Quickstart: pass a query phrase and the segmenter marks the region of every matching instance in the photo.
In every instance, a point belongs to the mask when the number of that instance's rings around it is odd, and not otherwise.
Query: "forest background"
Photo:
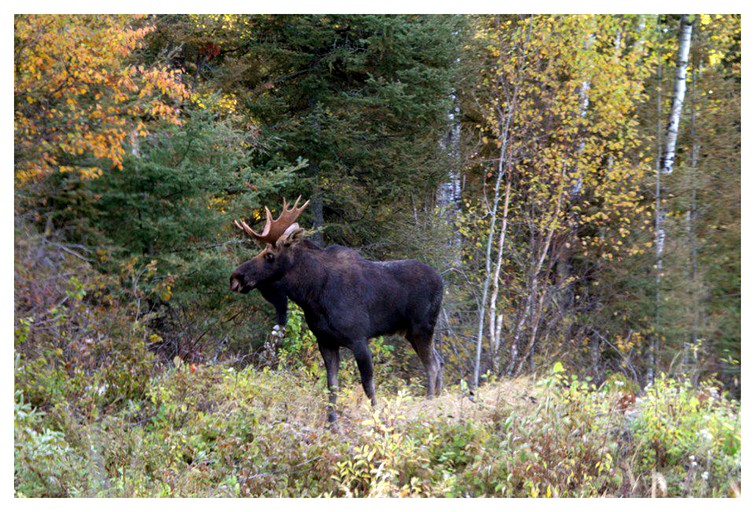
[[[738,496],[740,484],[740,270],[741,32],[739,15],[17,15],[14,20],[14,258],[15,493],[20,496]],[[227,280],[233,268],[259,250],[233,228],[233,218],[258,226],[268,205],[277,215],[283,199],[300,195],[312,201],[299,220],[316,243],[350,246],[370,260],[417,258],[439,270],[447,287],[435,338],[443,357],[447,391],[437,401],[422,400],[422,367],[405,341],[390,337],[372,341],[380,408],[374,412],[364,405],[352,364],[343,368],[340,431],[324,426],[325,379],[315,341],[295,308],[283,339],[272,336],[273,310],[258,294],[231,295]]]

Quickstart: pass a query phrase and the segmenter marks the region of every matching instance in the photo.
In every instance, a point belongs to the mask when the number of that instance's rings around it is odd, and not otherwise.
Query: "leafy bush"
[[[655,383],[646,390],[646,395],[640,401],[637,413],[631,423],[631,429],[636,441],[637,466],[644,471],[653,471],[662,476],[668,493],[672,495],[726,495],[730,490],[730,482],[741,479],[741,430],[739,406],[726,398],[717,383],[707,381],[696,388],[688,381],[678,381],[662,375]]]
[[[16,495],[20,497],[63,497],[72,493],[78,474],[78,470],[82,469],[79,458],[67,442],[62,432],[49,428],[46,423],[44,413],[25,401],[23,393],[17,390],[14,395],[14,439],[15,485]]]
[[[638,404],[622,402],[629,394],[618,381],[602,388],[568,373],[560,363],[521,398],[485,401],[485,394],[509,385],[505,381],[482,386],[473,405],[464,397],[465,389],[450,387],[441,399],[431,402],[419,398],[422,392],[391,368],[401,366],[390,343],[380,338],[372,343],[382,405],[379,411],[368,411],[354,364],[343,364],[339,405],[345,438],[325,429],[325,381],[316,343],[297,308],[291,310],[288,331],[277,350],[278,364],[257,370],[203,364],[179,358],[159,371],[146,346],[155,335],[149,328],[150,319],[137,304],[146,297],[133,286],[130,293],[111,293],[118,288],[88,267],[52,251],[53,246],[19,244],[16,331],[15,481],[18,496],[557,496],[649,496],[664,477],[662,492],[674,496],[722,496],[737,488],[740,477],[739,409],[710,383],[695,391],[689,384],[661,378]],[[31,257],[46,252],[72,270],[66,278],[47,279],[56,270]],[[153,270],[135,267],[125,269],[125,277]]]
[[[17,287],[15,343],[16,357],[16,389],[24,393],[25,400],[36,407],[49,409],[68,404],[89,414],[96,414],[98,409],[110,406],[120,407],[129,400],[142,399],[155,362],[146,345],[151,334],[143,319],[133,312],[139,307],[123,296],[110,291],[114,283],[85,264],[70,262],[73,258],[63,255],[61,250],[41,237],[31,237],[24,243],[17,243],[16,274],[20,282]],[[61,262],[70,272],[59,273],[57,265],[49,266],[49,260]]]
[[[316,339],[313,334],[307,327],[302,310],[295,304],[289,302],[288,320],[285,330],[285,337],[281,340],[280,347],[277,353],[279,369],[303,369],[315,375],[324,376],[324,371],[319,371],[322,365]]]
[[[339,431],[330,430],[325,420],[326,392],[324,380],[296,357],[288,367],[245,368],[184,362],[179,359],[148,378],[143,395],[105,406],[94,404],[95,414],[86,414],[83,400],[42,412],[28,404],[19,390],[16,395],[16,493],[27,496],[173,497],[297,497],[301,496],[440,497],[546,497],[649,496],[655,492],[673,496],[725,496],[740,486],[739,406],[707,387],[699,389],[665,378],[646,390],[646,398],[629,404],[620,386],[600,387],[567,372],[561,364],[534,385],[523,380],[494,382],[478,389],[473,403],[461,386],[449,386],[440,398],[427,401],[399,378],[384,377],[396,393],[381,392],[377,411],[370,408],[360,389],[355,370],[346,373],[339,400]]]

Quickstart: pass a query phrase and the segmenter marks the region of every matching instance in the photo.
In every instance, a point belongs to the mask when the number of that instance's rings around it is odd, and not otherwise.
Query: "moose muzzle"
[[[243,284],[241,280],[235,276],[232,276],[230,280],[230,288],[232,292],[245,294],[249,292],[253,289],[253,285],[247,284]]]

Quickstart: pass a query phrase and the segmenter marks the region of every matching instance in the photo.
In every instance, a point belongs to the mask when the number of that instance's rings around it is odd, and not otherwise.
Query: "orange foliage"
[[[130,60],[146,35],[154,29],[143,16],[125,15],[17,15],[14,20],[15,44],[14,58],[15,78],[15,177],[18,184],[41,178],[53,172],[79,172],[84,179],[100,176],[106,167],[121,169],[127,138],[147,135],[147,120],[160,120],[179,124],[179,103],[188,96],[188,90],[181,81],[179,71],[156,66],[148,68],[133,65]]]

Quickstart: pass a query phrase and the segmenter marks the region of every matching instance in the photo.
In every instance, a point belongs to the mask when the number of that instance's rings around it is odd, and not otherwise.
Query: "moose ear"
[[[300,228],[297,223],[295,223],[287,229],[278,241],[276,245],[286,247],[294,245],[300,242],[304,237],[304,229]]]

